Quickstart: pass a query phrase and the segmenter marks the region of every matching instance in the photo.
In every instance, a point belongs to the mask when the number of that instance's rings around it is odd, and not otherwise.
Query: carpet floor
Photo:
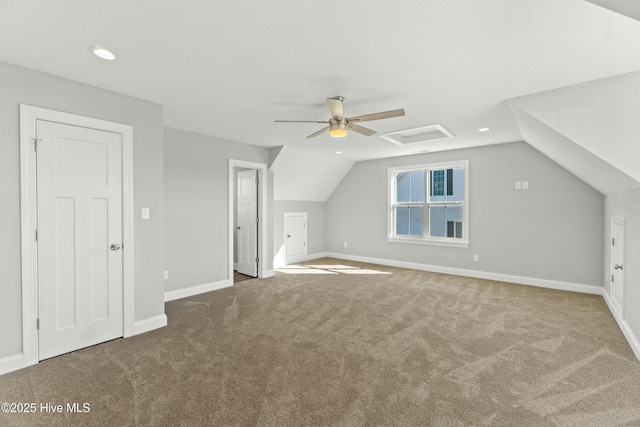
[[[325,258],[279,270],[274,278],[247,280],[229,288],[167,303],[168,327],[126,339],[119,339],[48,360],[19,371],[0,376],[0,402],[36,403],[36,413],[0,413],[0,425],[222,425],[319,426],[426,425],[448,426],[477,425],[540,426],[573,425],[640,425],[640,365],[600,296],[582,294]],[[41,404],[63,405],[63,413],[43,412]],[[82,413],[68,411],[67,402],[90,411]]]

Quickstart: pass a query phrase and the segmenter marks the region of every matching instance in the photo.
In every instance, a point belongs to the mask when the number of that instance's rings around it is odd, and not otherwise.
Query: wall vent
[[[392,143],[399,145],[404,145],[456,137],[455,135],[439,124],[430,125],[412,129],[408,129],[379,135],[382,138]]]

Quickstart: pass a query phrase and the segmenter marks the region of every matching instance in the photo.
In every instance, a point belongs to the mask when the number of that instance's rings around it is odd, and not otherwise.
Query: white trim
[[[624,320],[619,312],[615,308],[614,300],[607,290],[603,289],[602,295],[607,305],[613,316],[628,342],[637,359],[640,361],[640,341],[631,328],[629,324]]]
[[[228,170],[228,276],[228,280],[233,284],[234,258],[234,218],[235,212],[234,195],[235,167],[257,170],[259,182],[258,189],[258,216],[259,220],[258,239],[259,243],[258,252],[258,256],[260,260],[258,268],[258,277],[262,278],[266,277],[267,267],[268,242],[267,222],[267,181],[268,177],[266,164],[233,159],[230,158]]]
[[[331,256],[326,252],[321,252],[319,253],[298,256],[294,257],[290,257],[290,261],[284,264],[279,264],[276,268],[286,267],[288,265],[296,264],[313,260],[321,258]]]
[[[27,366],[24,354],[22,353],[17,354],[1,358],[0,359],[0,375],[2,375],[14,371],[21,369]]]
[[[131,329],[131,335],[136,335],[144,333],[167,326],[167,316],[164,314],[156,316],[150,318],[139,321],[134,322]]]
[[[133,126],[21,104],[20,109],[20,179],[21,201],[22,319],[22,330],[24,367],[39,363],[38,336],[36,321],[38,312],[37,269],[37,247],[34,236],[37,222],[36,207],[36,157],[34,149],[34,139],[36,135],[36,121],[42,120],[118,133],[122,135],[122,164],[123,254],[123,337],[135,335],[134,310],[134,272],[133,151]]]
[[[391,243],[404,243],[413,244],[430,245],[437,246],[458,247],[467,248],[470,246],[470,242],[462,240],[456,239],[449,239],[423,238],[401,237],[387,237],[387,241]]]
[[[335,258],[363,262],[432,272],[477,278],[539,287],[583,293],[601,295],[603,288],[598,286],[534,278],[473,270],[455,268],[393,260],[368,257],[350,255],[330,252],[326,256]]]
[[[264,278],[274,277],[275,275],[275,270],[267,270],[265,274]]]
[[[164,297],[164,301],[167,302],[196,295],[221,289],[232,286],[233,282],[226,279],[216,282],[203,284],[181,289],[170,291],[165,292]]]

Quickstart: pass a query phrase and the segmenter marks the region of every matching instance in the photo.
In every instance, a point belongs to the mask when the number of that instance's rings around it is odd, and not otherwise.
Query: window
[[[429,164],[405,167],[389,168],[389,198],[390,202],[389,217],[389,241],[396,241],[468,247],[468,166],[468,160],[442,164]]]

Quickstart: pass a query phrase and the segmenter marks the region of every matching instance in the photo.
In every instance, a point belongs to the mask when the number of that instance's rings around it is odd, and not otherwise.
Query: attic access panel
[[[382,138],[397,145],[405,145],[417,143],[437,140],[450,138],[454,138],[456,136],[440,124],[434,124],[432,125],[424,126],[422,127],[398,131],[379,135]]]

